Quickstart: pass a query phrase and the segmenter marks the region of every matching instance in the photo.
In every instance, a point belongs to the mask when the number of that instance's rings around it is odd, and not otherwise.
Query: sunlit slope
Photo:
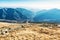
[[[26,23],[18,24],[18,23],[4,23],[4,22],[0,22],[0,24],[1,26],[0,26],[0,30],[2,30],[2,32],[0,31],[0,40],[60,40],[60,28],[58,28],[58,26],[56,25],[54,26],[54,24],[51,24],[51,26],[48,25],[47,27],[46,25],[43,25],[43,24],[36,24],[37,23],[33,24],[33,23],[28,23],[27,25]],[[49,26],[49,27],[48,26]],[[7,32],[6,32],[7,31]]]

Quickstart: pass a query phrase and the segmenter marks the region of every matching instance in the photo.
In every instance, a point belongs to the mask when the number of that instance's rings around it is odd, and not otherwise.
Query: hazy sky
[[[46,9],[59,8],[60,10],[60,1],[58,0],[0,0],[0,7],[14,7],[14,8],[18,7],[22,8],[20,7],[24,8],[37,9]]]

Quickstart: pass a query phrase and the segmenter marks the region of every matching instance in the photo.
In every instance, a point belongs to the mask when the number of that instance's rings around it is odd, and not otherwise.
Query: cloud
[[[35,9],[48,9],[55,8],[59,8],[60,10],[60,1],[51,2],[49,1],[50,2],[46,1],[41,1],[43,2],[37,1],[32,2],[28,1],[30,2],[2,2],[0,3],[0,7],[11,7],[16,8],[17,7],[22,8],[20,7],[24,8]]]

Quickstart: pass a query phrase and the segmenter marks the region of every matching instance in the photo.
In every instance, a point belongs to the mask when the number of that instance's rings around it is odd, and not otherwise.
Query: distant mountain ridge
[[[23,22],[29,20],[31,20],[33,14],[32,11],[22,8],[14,8],[16,9],[12,8],[1,8],[0,11],[0,19],[11,20],[13,20]]]
[[[33,22],[55,22],[60,23],[60,9],[54,8],[55,9],[44,10],[40,10],[36,12],[34,12],[30,10],[23,8],[0,8],[0,18],[1,20],[0,21],[13,21],[13,19],[16,23],[17,21],[20,22],[24,22],[28,21]]]
[[[34,20],[34,22],[55,22],[60,23],[60,9],[51,9],[44,12],[43,10],[40,14],[40,11],[39,14],[38,14],[33,18]]]

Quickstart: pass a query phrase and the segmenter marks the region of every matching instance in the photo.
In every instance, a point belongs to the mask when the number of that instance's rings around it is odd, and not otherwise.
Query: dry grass
[[[5,23],[1,22],[0,25],[0,30],[3,30],[3,33],[5,34],[0,34],[0,40],[60,40],[60,28],[58,28],[57,26],[51,25],[53,26],[49,25],[48,26],[50,27],[46,27],[46,25],[40,24],[23,24],[11,23]],[[6,29],[11,28],[10,31],[9,31],[6,33],[4,33],[5,31],[5,27]],[[3,27],[4,27],[4,28],[3,29]],[[0,31],[0,32],[1,32],[1,31]]]

